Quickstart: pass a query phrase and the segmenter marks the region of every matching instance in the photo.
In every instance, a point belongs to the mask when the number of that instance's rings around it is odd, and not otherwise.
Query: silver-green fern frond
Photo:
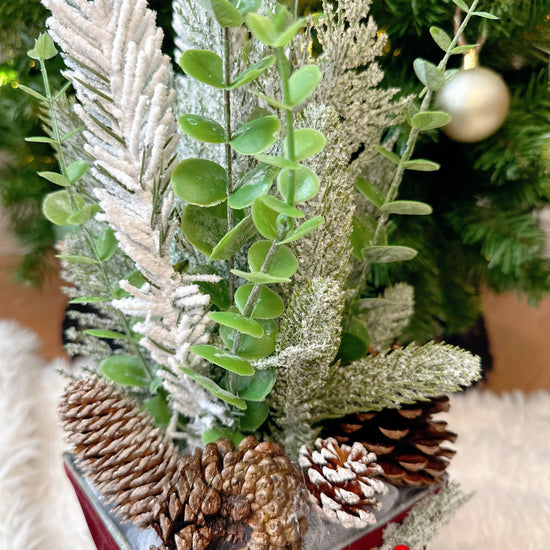
[[[314,422],[329,418],[336,418],[357,412],[381,410],[385,408],[395,408],[404,403],[411,403],[461,390],[463,386],[467,386],[480,377],[480,359],[466,351],[448,344],[431,342],[422,346],[411,344],[385,355],[370,355],[343,367],[335,367],[330,370],[330,377],[315,397],[312,412]]]

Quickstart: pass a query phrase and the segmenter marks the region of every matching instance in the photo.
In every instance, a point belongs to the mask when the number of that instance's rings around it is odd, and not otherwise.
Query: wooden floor
[[[494,360],[494,365],[487,382],[488,388],[496,392],[518,389],[528,392],[540,389],[550,390],[550,296],[535,309],[529,307],[513,295],[495,295],[489,292],[483,292],[483,299],[486,326],[490,342],[490,350]],[[17,245],[2,226],[0,216],[0,319],[13,319],[36,332],[43,343],[42,355],[48,360],[64,355],[61,343],[61,327],[67,300],[60,290],[60,281],[53,269],[42,289],[25,287],[11,280],[11,273],[18,262]]]

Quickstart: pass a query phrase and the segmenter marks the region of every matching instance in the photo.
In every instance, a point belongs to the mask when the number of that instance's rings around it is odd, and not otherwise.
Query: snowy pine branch
[[[395,408],[404,403],[412,403],[460,390],[480,377],[480,359],[466,351],[451,345],[431,342],[423,346],[412,344],[394,351],[386,355],[370,355],[343,367],[333,367],[327,382],[316,396],[312,408],[312,421],[318,421],[323,419],[340,417],[350,413],[381,410],[385,408]]]
[[[113,302],[123,313],[143,319],[133,328],[146,336],[140,342],[162,368],[158,374],[168,377],[170,385],[181,385],[175,404],[176,410],[193,417],[210,403],[204,392],[188,379],[183,386],[179,365],[197,366],[187,351],[189,346],[207,341],[206,312],[210,298],[201,294],[195,282],[200,279],[176,274],[169,261],[168,250],[175,223],[170,217],[173,199],[169,184],[177,144],[175,119],[171,109],[174,93],[170,86],[172,77],[169,59],[161,53],[162,31],[156,28],[154,13],[147,9],[145,0],[72,0],[44,0],[44,4],[53,12],[47,22],[52,36],[63,50],[68,70],[66,74],[75,87],[78,103],[75,110],[86,126],[87,152],[94,158],[93,170],[104,186],[95,193],[103,212],[97,219],[108,222],[115,232],[120,248],[133,260],[147,282],[140,289],[123,280],[120,286],[132,296]]]

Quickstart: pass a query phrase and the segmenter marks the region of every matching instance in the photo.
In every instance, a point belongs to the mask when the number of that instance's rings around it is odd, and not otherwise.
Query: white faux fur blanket
[[[429,550],[541,550],[548,547],[550,539],[550,394],[542,392],[526,397],[518,393],[498,397],[488,393],[473,390],[453,397],[451,412],[447,415],[451,430],[460,433],[456,446],[458,452],[451,465],[451,474],[468,491],[476,491],[475,495],[429,545]],[[39,344],[32,334],[10,322],[0,321],[0,550],[94,550],[76,499],[63,473],[61,455],[64,447],[56,416],[56,403],[65,381],[56,373],[57,364],[44,364],[36,355]]]

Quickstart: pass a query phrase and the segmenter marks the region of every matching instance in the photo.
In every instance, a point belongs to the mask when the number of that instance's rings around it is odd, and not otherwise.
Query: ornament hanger
[[[487,34],[485,26],[484,28],[485,32],[480,33],[476,41],[476,46],[463,55],[462,69],[466,70],[475,68],[475,67],[479,66],[479,55],[481,50],[487,39]],[[457,5],[453,19],[454,29],[455,36],[456,35],[462,23],[463,19],[461,7],[460,9]],[[468,44],[463,33],[461,34],[458,40],[458,45],[463,46]]]

